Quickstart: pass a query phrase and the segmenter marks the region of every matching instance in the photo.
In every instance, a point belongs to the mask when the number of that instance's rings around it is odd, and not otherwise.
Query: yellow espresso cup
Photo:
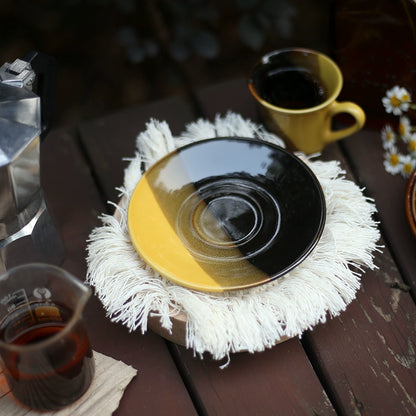
[[[340,102],[336,101],[343,85],[343,79],[341,71],[334,61],[320,52],[301,48],[291,48],[274,51],[262,57],[252,70],[248,84],[251,93],[258,103],[261,117],[266,128],[280,136],[287,144],[291,150],[299,150],[307,154],[320,152],[327,144],[353,134],[362,128],[365,122],[365,113],[357,104],[350,102]],[[347,127],[336,130],[333,129],[333,117],[342,113],[347,113],[354,119],[353,123]]]

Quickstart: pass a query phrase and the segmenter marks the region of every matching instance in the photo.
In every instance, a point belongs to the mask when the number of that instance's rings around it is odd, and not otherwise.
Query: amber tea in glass
[[[28,407],[38,410],[56,410],[72,403],[83,395],[90,385],[94,375],[94,360],[87,333],[82,320],[82,311],[90,295],[90,291],[80,282],[68,273],[57,267],[41,264],[30,264],[12,269],[0,277],[0,356],[5,375],[12,393],[17,400]]]

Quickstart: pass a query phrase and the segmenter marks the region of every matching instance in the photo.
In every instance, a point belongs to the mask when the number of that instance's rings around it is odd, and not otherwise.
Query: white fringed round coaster
[[[101,215],[102,225],[93,231],[88,242],[88,267],[87,282],[92,286],[113,321],[121,322],[133,331],[139,329],[144,333],[149,327],[166,338],[191,348],[200,355],[207,351],[217,360],[237,351],[261,351],[287,339],[296,336],[344,310],[355,297],[364,268],[374,268],[373,255],[380,237],[377,226],[372,217],[376,207],[354,183],[346,179],[337,161],[324,162],[299,154],[319,179],[326,201],[326,225],[320,240],[311,254],[297,267],[284,276],[269,283],[255,288],[221,293],[200,292],[176,285],[152,270],[139,256],[130,241],[126,220],[129,198],[141,176],[143,164],[146,169],[175,148],[202,139],[231,136],[250,137],[283,145],[280,139],[235,113],[228,113],[223,117],[219,116],[212,122],[202,119],[188,125],[180,136],[173,137],[167,123],[151,120],[137,139],[137,152],[125,171],[124,184],[120,189],[121,197],[115,216]]]

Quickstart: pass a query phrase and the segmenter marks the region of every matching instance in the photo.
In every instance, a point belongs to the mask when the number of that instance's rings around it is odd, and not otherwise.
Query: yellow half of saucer
[[[143,260],[164,277],[182,286],[203,291],[220,291],[240,289],[258,285],[271,281],[270,277],[249,262],[229,238],[199,195],[189,178],[187,170],[181,164],[181,158],[174,152],[148,169],[137,185],[131,197],[128,210],[128,227],[132,243]]]
[[[197,225],[188,227],[180,224],[177,220],[183,201],[195,195],[195,190],[191,184],[186,185],[178,192],[166,192],[165,188],[158,183],[158,166],[146,172],[139,182],[131,197],[128,212],[128,227],[132,242],[142,259],[161,275],[178,284],[186,287],[203,291],[220,291],[240,289],[258,285],[270,281],[270,277],[247,261],[244,257],[228,238],[226,233],[221,231],[220,225],[215,225],[215,218],[209,215],[209,211],[203,201],[195,202],[191,205],[196,207],[195,212],[182,213],[191,223],[196,216],[205,216],[204,224],[209,223],[208,231],[201,232],[205,238],[199,239],[194,236]],[[208,242],[212,239],[212,245]]]
[[[178,284],[197,290],[217,292],[248,288],[269,282],[282,276],[306,258],[315,246],[322,232],[325,220],[325,203],[322,190],[313,172],[296,156],[277,146],[254,139],[230,137],[199,141],[177,149],[158,161],[145,172],[132,193],[128,210],[128,227],[132,243],[143,260],[163,276]]]

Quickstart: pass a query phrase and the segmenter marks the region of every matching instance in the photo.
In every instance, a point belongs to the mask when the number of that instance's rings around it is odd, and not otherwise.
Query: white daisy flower
[[[413,170],[415,169],[416,165],[416,160],[414,157],[413,159],[411,155],[399,155],[399,164],[401,168],[401,172],[400,173],[405,177],[409,177]]]
[[[409,118],[405,116],[401,116],[400,119],[398,127],[398,131],[402,139],[405,140],[411,135],[411,126]]]
[[[402,167],[400,161],[399,155],[396,148],[393,145],[392,148],[387,151],[384,155],[384,161],[383,163],[386,171],[394,176],[402,171]]]
[[[384,106],[387,113],[392,113],[395,115],[400,115],[408,110],[410,104],[411,98],[410,93],[403,87],[396,86],[386,92],[386,96],[382,98],[382,102]]]
[[[394,131],[391,125],[385,125],[381,131],[381,136],[384,150],[389,150],[391,147],[395,145],[396,140],[396,136]]]
[[[412,157],[416,157],[416,133],[413,133],[405,138],[404,141],[406,142],[407,146],[407,148],[410,154],[414,156]]]

